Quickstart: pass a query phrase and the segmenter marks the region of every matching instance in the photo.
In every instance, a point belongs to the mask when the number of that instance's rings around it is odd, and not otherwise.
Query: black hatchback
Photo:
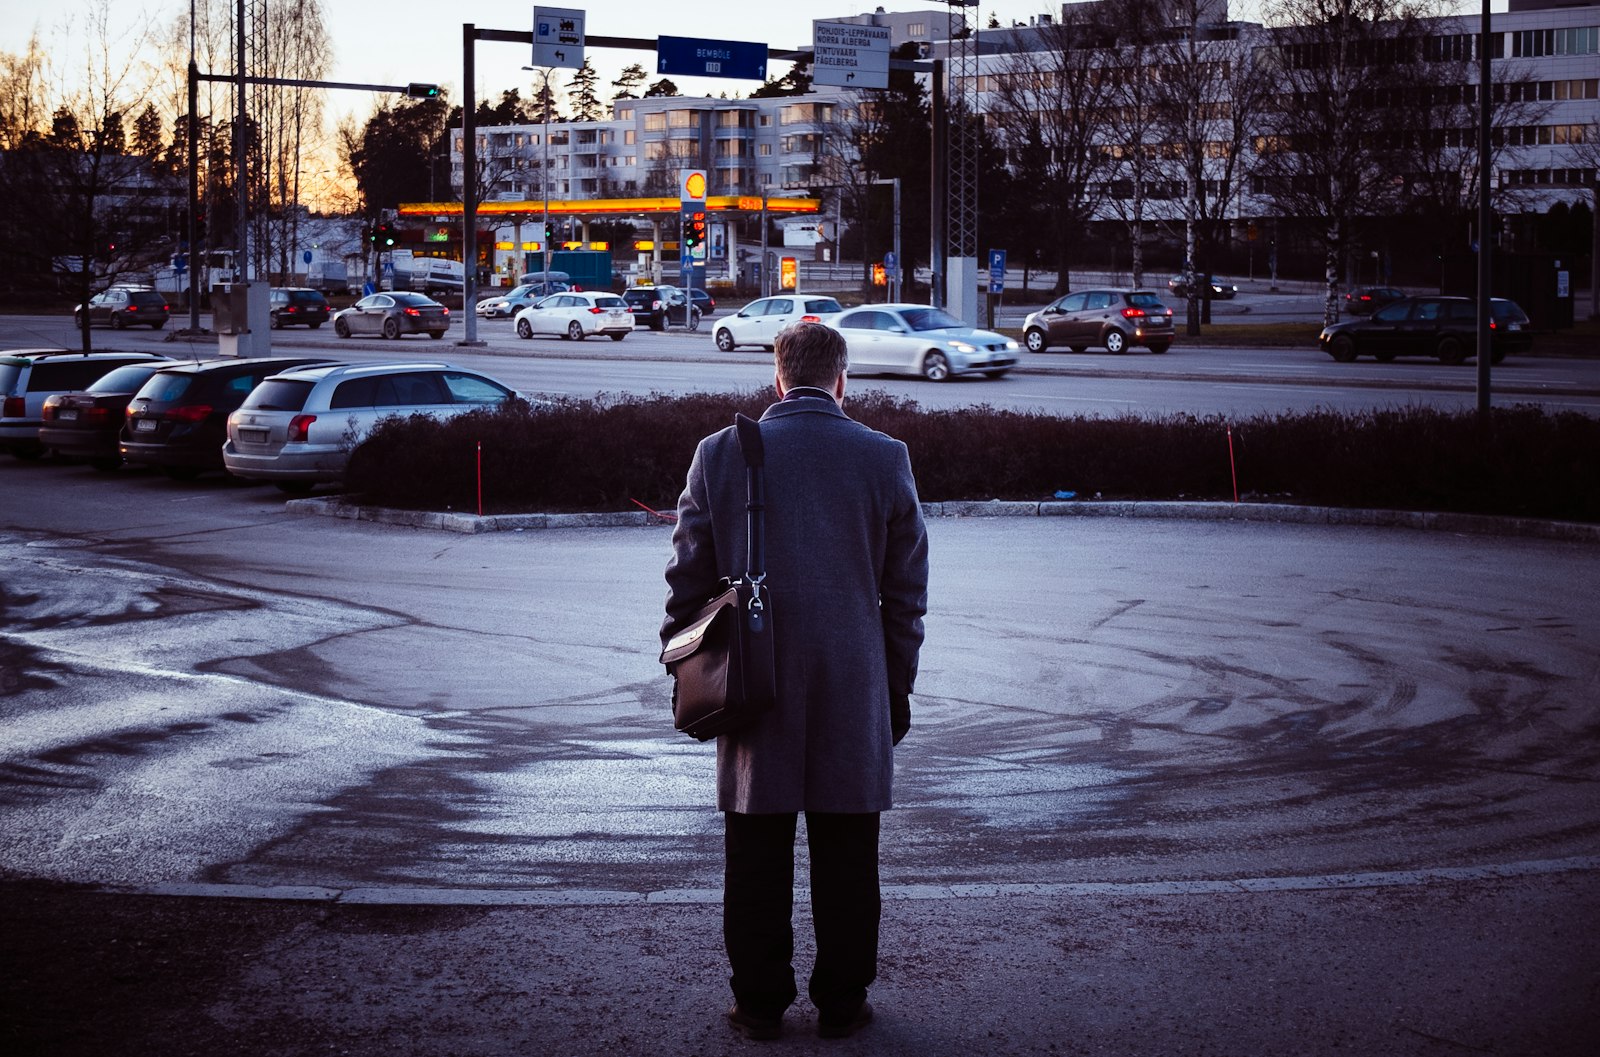
[[[222,448],[227,438],[227,418],[264,378],[296,367],[334,362],[325,357],[300,357],[227,360],[177,364],[156,372],[137,392],[128,405],[119,440],[121,457],[129,464],[155,466],[174,479],[190,479],[207,470],[223,470]]]
[[[330,318],[331,312],[329,303],[324,295],[319,291],[307,288],[275,288],[270,291],[269,310],[269,325],[273,330],[292,325],[304,325],[312,329],[318,328]]]

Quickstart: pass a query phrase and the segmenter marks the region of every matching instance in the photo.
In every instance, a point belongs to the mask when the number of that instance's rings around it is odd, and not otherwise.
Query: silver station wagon
[[[228,418],[228,438],[223,447],[223,461],[227,471],[242,478],[271,481],[286,492],[304,492],[319,483],[338,481],[343,477],[351,452],[379,421],[389,417],[422,414],[442,418],[503,404],[516,395],[512,389],[485,375],[440,362],[407,362],[309,367],[285,372],[263,380]]]

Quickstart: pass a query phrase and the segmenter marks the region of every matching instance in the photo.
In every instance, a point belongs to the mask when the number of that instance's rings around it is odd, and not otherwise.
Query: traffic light
[[[377,236],[375,228],[370,226],[363,229],[362,236],[363,240],[370,244],[375,244]]]
[[[381,248],[389,248],[394,246],[396,241],[396,232],[388,223],[380,223],[375,226],[369,239],[373,244]]]
[[[694,249],[705,242],[706,228],[705,212],[701,211],[696,211],[685,216],[683,223],[683,233],[682,244],[687,249]]]
[[[431,99],[440,96],[440,87],[436,84],[430,84],[413,82],[408,84],[406,91],[406,95],[411,98]]]
[[[547,223],[544,226],[544,241],[548,246],[553,240],[553,224]]]

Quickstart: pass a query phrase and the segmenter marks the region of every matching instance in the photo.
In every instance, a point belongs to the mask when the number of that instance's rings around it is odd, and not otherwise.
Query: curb
[[[1362,509],[1285,504],[1180,501],[1014,501],[989,500],[923,503],[925,518],[1100,517],[1400,528],[1600,544],[1600,525],[1529,518],[1439,512]],[[557,529],[644,527],[671,524],[667,518],[644,511],[478,515],[454,512],[418,511],[361,505],[341,497],[287,500],[285,507],[290,513],[341,518],[407,527],[470,534]]]

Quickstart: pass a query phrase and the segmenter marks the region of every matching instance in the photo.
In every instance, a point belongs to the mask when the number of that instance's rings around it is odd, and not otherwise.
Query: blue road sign
[[[887,275],[892,277],[898,275],[898,261],[896,256],[893,251],[887,251],[883,256],[883,264]]]
[[[313,253],[309,250],[305,250],[302,254],[303,263],[310,264],[313,259]]]
[[[690,76],[721,77],[762,81],[766,79],[768,45],[757,43],[660,36],[657,43],[657,73]]]
[[[990,277],[989,292],[993,294],[999,294],[1003,292],[1005,279],[1007,251],[1003,250],[990,250],[989,255]]]
[[[186,271],[187,265],[186,255],[177,255],[172,260],[172,265],[175,273],[181,275]]]

